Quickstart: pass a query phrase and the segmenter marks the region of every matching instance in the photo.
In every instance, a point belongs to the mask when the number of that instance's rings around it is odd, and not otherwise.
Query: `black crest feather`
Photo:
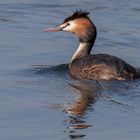
[[[87,15],[91,13],[85,11],[79,10],[81,11],[77,11],[72,14],[72,15],[65,19],[63,23],[73,20],[84,17],[87,18],[89,17]]]

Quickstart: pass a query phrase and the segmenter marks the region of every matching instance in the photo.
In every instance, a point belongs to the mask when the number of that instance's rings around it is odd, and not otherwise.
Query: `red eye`
[[[71,25],[69,24],[71,23],[67,23],[67,26]]]

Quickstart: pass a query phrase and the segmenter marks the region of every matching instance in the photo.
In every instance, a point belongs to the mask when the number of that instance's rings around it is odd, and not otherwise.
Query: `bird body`
[[[91,55],[90,53],[95,41],[97,34],[96,27],[88,16],[89,12],[80,11],[78,11],[73,14],[64,20],[64,22],[57,27],[48,29],[45,30],[48,31],[52,31],[50,32],[59,31],[65,31],[73,33],[79,38],[80,43],[78,48],[74,54],[69,65],[69,71],[71,75],[75,78],[81,79],[98,80],[113,80],[111,79],[118,80],[130,80],[134,79],[138,77],[138,74],[135,68],[127,63],[123,60],[117,57],[111,55],[105,54],[97,54]]]
[[[79,59],[74,60],[70,65],[69,70],[70,70],[70,74],[79,79],[99,80],[110,80],[114,79],[119,80],[131,80],[135,77],[136,73],[136,72],[135,68],[134,68],[121,59],[117,58],[117,57],[105,54],[98,54],[94,55],[88,55],[83,57]]]

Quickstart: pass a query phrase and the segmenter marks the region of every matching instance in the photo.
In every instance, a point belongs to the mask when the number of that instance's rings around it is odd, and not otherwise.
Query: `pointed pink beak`
[[[57,27],[45,29],[45,31],[52,32],[61,31],[66,27],[64,26],[57,26]]]
[[[58,26],[57,27],[45,29],[45,31],[52,32],[61,31],[70,24],[62,24]]]

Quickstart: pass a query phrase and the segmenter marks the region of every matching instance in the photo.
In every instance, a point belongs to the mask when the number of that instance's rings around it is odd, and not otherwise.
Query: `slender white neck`
[[[78,48],[74,54],[71,60],[71,64],[75,59],[78,59],[87,55],[89,55],[93,45],[92,43],[82,42],[80,42],[80,44]]]
[[[93,23],[91,25],[91,22],[88,28],[84,28],[86,29],[82,32],[80,33],[82,34],[75,33],[79,39],[80,43],[78,48],[74,54],[71,60],[70,65],[70,67],[73,61],[74,63],[74,60],[79,59],[85,56],[90,55],[91,50],[96,38],[97,32],[96,33],[96,28]]]

